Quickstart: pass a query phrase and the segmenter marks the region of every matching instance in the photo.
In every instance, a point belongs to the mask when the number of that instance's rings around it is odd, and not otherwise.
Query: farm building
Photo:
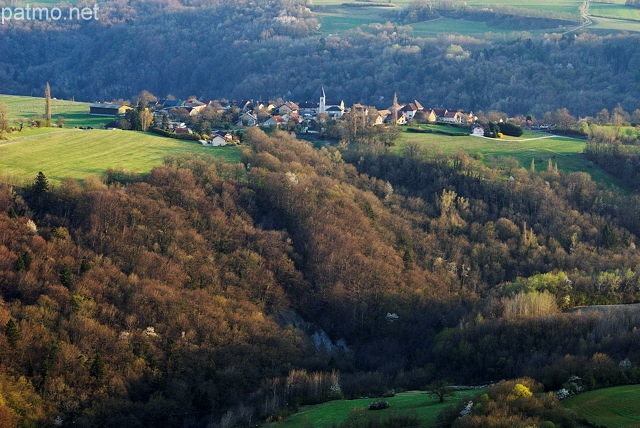
[[[130,107],[125,105],[117,104],[100,103],[90,104],[90,110],[89,114],[96,116],[123,116],[127,110],[133,109]]]

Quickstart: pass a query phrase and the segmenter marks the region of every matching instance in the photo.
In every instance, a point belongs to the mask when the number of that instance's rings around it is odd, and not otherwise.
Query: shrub
[[[382,410],[390,407],[389,403],[385,400],[377,400],[379,401],[372,402],[369,406],[369,410]]]
[[[387,391],[383,394],[384,399],[385,398],[394,397],[396,394],[395,389],[391,389]]]
[[[192,134],[178,134],[158,128],[152,128],[154,127],[148,129],[148,132],[154,133],[163,136],[176,139],[182,140],[197,141],[201,139],[200,135],[196,133]]]
[[[518,137],[522,136],[523,132],[522,128],[520,126],[510,123],[506,122],[502,122],[497,124],[501,134],[517,137]]]

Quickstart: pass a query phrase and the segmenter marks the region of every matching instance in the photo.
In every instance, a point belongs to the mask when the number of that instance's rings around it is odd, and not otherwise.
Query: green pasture
[[[640,21],[640,9],[629,7],[624,5],[624,1],[618,4],[606,3],[599,3],[591,2],[589,10],[589,14],[598,17],[603,17],[627,20],[635,20]]]
[[[457,391],[453,397],[448,397],[444,403],[440,403],[432,396],[420,391],[415,391],[400,393],[393,397],[384,399],[389,402],[390,407],[384,410],[372,411],[367,410],[371,402],[379,400],[377,398],[349,400],[337,400],[313,406],[305,406],[299,411],[283,421],[265,425],[271,428],[282,427],[330,427],[334,424],[342,423],[353,410],[360,408],[367,414],[377,415],[382,419],[389,415],[396,414],[412,414],[418,416],[424,427],[433,426],[439,413],[446,407],[465,399],[468,399],[483,392],[483,390],[472,390],[470,391]]]
[[[25,134],[34,139],[18,140],[18,134],[12,134],[13,141],[0,141],[0,175],[6,178],[17,180],[32,178],[41,170],[50,180],[59,180],[65,177],[80,179],[92,174],[99,174],[111,167],[120,167],[132,172],[143,173],[149,172],[152,168],[161,164],[166,155],[193,154],[210,154],[229,162],[237,162],[241,158],[238,147],[205,147],[196,142],[167,138],[148,133],[116,130],[100,130],[76,131],[63,130],[63,134],[38,136],[33,134]],[[51,134],[62,131],[54,128],[47,128]]]
[[[502,139],[489,139],[471,136],[459,136],[453,137],[436,134],[425,134],[404,132],[394,150],[401,152],[403,147],[411,143],[417,143],[432,151],[440,151],[447,154],[451,154],[462,151],[472,156],[481,155],[487,165],[506,166],[509,158],[516,160],[519,166],[529,169],[531,164],[531,160],[535,159],[536,170],[540,171],[547,168],[549,159],[558,165],[559,169],[569,172],[580,171],[586,172],[591,175],[594,180],[607,184],[620,185],[618,181],[586,158],[583,152],[585,141],[562,137],[550,136],[544,139],[526,140],[548,135],[534,132],[527,132],[518,138],[506,136]]]
[[[320,31],[324,34],[334,34],[368,24],[377,22],[382,23],[389,21],[394,22],[394,8],[408,6],[412,0],[390,2],[386,4],[394,7],[378,7],[374,4],[386,2],[372,2],[372,6],[362,7],[346,7],[343,3],[355,3],[367,6],[367,2],[362,2],[334,0],[315,0],[313,6],[320,6],[314,9],[321,23]],[[452,34],[469,35],[482,38],[492,39],[500,36],[513,38],[522,36],[522,32],[516,31],[512,28],[502,28],[498,25],[488,26],[485,22],[448,18],[444,18],[411,24],[415,36],[426,37],[436,37],[440,34]],[[495,1],[483,0],[470,0],[467,4],[478,7],[489,7],[493,5],[507,6],[566,14],[578,15],[578,8],[582,2],[575,0],[563,0],[559,1],[539,0],[533,3],[510,0],[499,0]],[[531,35],[540,36],[546,32],[557,31],[556,29],[530,31]]]
[[[51,108],[52,116],[52,122],[56,123],[57,118],[61,116],[65,119],[66,123],[65,127],[100,127],[104,124],[113,120],[113,118],[105,117],[88,116],[90,103],[53,99]],[[45,113],[45,99],[40,97],[13,96],[11,95],[0,95],[0,103],[7,105],[10,121],[13,126],[17,126],[19,117],[28,119],[37,118],[43,118]]]
[[[378,7],[374,6],[360,7],[347,7],[343,6],[341,4],[329,5],[316,12],[321,25],[320,30],[323,34],[335,34],[362,26],[374,23],[384,23],[388,21],[393,21],[392,13],[398,7]]]
[[[565,407],[576,411],[579,417],[587,420],[593,424],[610,428],[628,428],[640,426],[640,385],[628,385],[618,387],[608,388],[586,392],[561,401]]]
[[[610,34],[617,34],[621,32],[640,32],[640,22],[612,18],[592,17],[593,24],[587,27],[591,31],[599,35]]]

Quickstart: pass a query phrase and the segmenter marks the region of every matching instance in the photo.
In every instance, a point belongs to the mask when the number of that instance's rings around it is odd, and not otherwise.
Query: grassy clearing
[[[325,7],[318,11],[317,16],[320,21],[321,25],[320,31],[324,34],[334,34],[353,29],[359,26],[374,23],[384,23],[388,21],[393,21],[391,14],[395,7],[344,7],[339,4],[337,5],[330,5]]]
[[[439,403],[431,396],[423,392],[416,391],[400,393],[394,397],[386,398],[390,405],[388,409],[371,412],[383,418],[388,415],[395,414],[416,414],[422,422],[421,426],[433,426],[439,413],[446,407],[466,398],[470,398],[483,392],[483,390],[473,390],[471,391],[457,391],[455,396],[447,399],[445,403]],[[333,424],[342,423],[354,409],[361,408],[367,409],[371,402],[378,399],[358,399],[356,400],[338,400],[312,406],[306,406],[284,421],[268,424],[269,428],[284,427],[329,427]]]
[[[332,6],[341,5],[344,3],[360,3],[356,0],[314,0],[313,3],[316,6]],[[416,0],[398,0],[393,2],[385,0],[374,0],[373,3],[385,3],[401,7],[408,6]]]
[[[321,23],[321,31],[325,34],[334,34],[360,26],[376,22],[383,23],[389,21],[394,22],[393,9],[411,4],[413,0],[403,0],[386,3],[394,7],[344,7],[342,3],[348,3],[348,0],[316,0],[314,3],[318,17]],[[448,18],[441,18],[434,20],[411,24],[415,36],[424,37],[436,37],[441,34],[456,34],[473,36],[488,39],[521,37],[523,33],[512,28],[502,28],[494,26],[487,26],[485,22]],[[467,2],[470,6],[485,7],[494,5],[507,6],[560,13],[566,13],[578,16],[578,11],[581,1],[577,0],[562,0],[558,1],[546,0],[538,0],[533,3],[524,3],[511,0],[472,0]],[[546,30],[535,30],[526,33],[533,36],[540,36],[546,32],[558,31],[556,28]]]
[[[52,121],[55,122],[60,115],[66,120],[66,127],[100,127],[104,124],[114,120],[111,118],[89,116],[89,103],[53,99],[52,102]],[[14,96],[8,95],[0,95],[0,103],[6,104],[8,108],[9,118],[13,125],[16,126],[18,118],[22,117],[27,119],[44,117],[45,107],[45,99],[37,97]]]
[[[490,40],[497,39],[511,39],[525,36],[541,36],[545,33],[554,31],[554,29],[522,31],[515,31],[511,28],[502,28],[494,26],[488,26],[484,21],[475,21],[442,17],[437,19],[416,23],[408,25],[413,29],[413,35],[417,37],[430,38],[435,38],[443,34],[453,34],[471,36]],[[320,31],[325,35],[338,33],[373,23],[383,23],[394,20],[390,14],[395,9],[370,7],[362,8],[348,8],[335,6],[327,8],[317,14],[321,24]]]
[[[579,14],[579,8],[582,3],[580,0],[542,0],[526,1],[528,2],[509,0],[467,0],[467,4],[471,6],[482,7],[488,7],[494,5],[516,7],[526,9],[531,9],[539,11],[547,11],[559,13],[569,13],[578,16]]]
[[[640,9],[625,6],[625,0],[606,0],[612,3],[603,3],[591,1],[589,11],[594,23],[588,27],[589,31],[599,34],[607,34],[623,32],[640,32]]]
[[[567,399],[562,402],[565,407],[576,411],[580,418],[584,418],[593,423],[612,428],[617,428],[636,427],[640,426],[640,385],[628,385],[626,386],[602,389],[583,393]]]
[[[534,158],[537,170],[544,170],[547,166],[549,159],[558,164],[558,168],[568,172],[582,171],[590,174],[594,180],[610,185],[620,186],[619,181],[598,167],[584,156],[583,151],[585,145],[584,141],[561,137],[556,137],[527,141],[509,141],[489,139],[470,136],[466,137],[452,137],[435,134],[419,134],[404,132],[395,150],[400,151],[407,143],[418,143],[427,147],[432,150],[440,150],[445,153],[452,154],[461,151],[473,156],[481,153],[484,157],[484,161],[489,165],[496,161],[509,157],[513,158],[518,161],[519,165],[528,169]],[[538,137],[544,134],[529,132],[524,134],[520,139]],[[508,139],[517,139],[512,136]]]
[[[640,32],[640,22],[628,21],[619,19],[596,17],[592,17],[593,25],[587,27],[590,31],[599,35],[616,34],[622,32]]]
[[[92,174],[99,174],[111,167],[121,167],[132,172],[145,173],[162,163],[165,156],[194,153],[199,154],[211,154],[229,162],[237,162],[241,158],[238,147],[205,147],[195,142],[172,139],[141,132],[123,131],[92,130],[88,131],[67,132],[63,134],[12,142],[0,146],[0,173],[18,179],[32,178],[39,171],[43,171],[50,180],[59,180],[65,177],[80,179]]]
[[[623,4],[616,4],[594,3],[592,2],[590,6],[589,13],[591,15],[611,18],[620,19],[640,20],[640,9],[626,6]]]
[[[515,33],[511,30],[503,30],[493,27],[489,27],[484,21],[474,21],[462,19],[447,18],[442,18],[416,23],[410,25],[413,29],[413,35],[418,37],[431,38],[435,38],[442,34],[454,34],[470,36],[487,39],[492,39],[508,37],[515,37]]]

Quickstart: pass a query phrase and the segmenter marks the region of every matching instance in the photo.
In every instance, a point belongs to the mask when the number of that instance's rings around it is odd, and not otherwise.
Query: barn
[[[117,104],[100,103],[90,104],[90,110],[89,114],[96,116],[123,116],[127,110],[131,109],[131,107],[125,105]]]

